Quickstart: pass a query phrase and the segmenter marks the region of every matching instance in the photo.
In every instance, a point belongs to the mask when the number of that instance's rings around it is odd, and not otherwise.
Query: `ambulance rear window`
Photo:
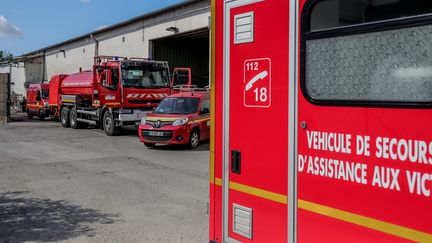
[[[432,32],[432,1],[416,0],[373,0],[369,1],[335,0],[308,1],[303,12],[301,60],[302,64],[301,79],[302,90],[306,97],[313,102],[325,104],[378,104],[403,105],[409,104],[430,105],[432,101],[432,43],[430,39]]]

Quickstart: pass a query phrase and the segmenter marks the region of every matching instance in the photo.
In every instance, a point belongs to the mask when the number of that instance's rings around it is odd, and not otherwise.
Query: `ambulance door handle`
[[[241,173],[241,153],[240,151],[232,150],[231,155],[231,169],[232,173],[239,174]]]

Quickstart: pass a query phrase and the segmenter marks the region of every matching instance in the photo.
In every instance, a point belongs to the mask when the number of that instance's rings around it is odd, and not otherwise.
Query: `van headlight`
[[[188,122],[188,118],[179,118],[181,119],[176,119],[173,123],[172,125],[175,126],[180,126],[184,125]]]
[[[146,124],[146,117],[145,116],[141,118],[141,124]]]

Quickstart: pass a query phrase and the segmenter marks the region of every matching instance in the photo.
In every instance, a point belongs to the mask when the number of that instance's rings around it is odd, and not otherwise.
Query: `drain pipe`
[[[99,55],[99,40],[97,40],[93,34],[90,34],[90,39],[92,39],[95,43],[95,53],[94,55],[95,57]]]

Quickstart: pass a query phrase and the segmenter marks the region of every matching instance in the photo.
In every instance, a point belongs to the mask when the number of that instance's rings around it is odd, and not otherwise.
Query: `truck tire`
[[[45,120],[45,116],[42,110],[39,110],[38,115],[39,120],[41,121]]]
[[[194,129],[191,133],[189,137],[189,142],[188,144],[189,148],[194,149],[196,149],[197,148],[199,144],[200,138],[199,130],[198,129]]]
[[[71,109],[69,116],[70,120],[69,122],[72,129],[78,129],[83,127],[83,126],[82,122],[77,121],[77,119],[78,117],[76,108],[75,107]]]
[[[70,127],[70,120],[69,116],[70,114],[70,109],[66,107],[63,107],[61,110],[60,119],[62,127],[66,127],[64,128]]]
[[[114,136],[118,134],[118,127],[115,126],[115,123],[114,118],[112,113],[108,111],[107,110],[104,114],[103,119],[103,126],[105,133],[109,136]]]
[[[33,117],[33,113],[32,115],[30,111],[27,111],[27,117],[30,121]]]

